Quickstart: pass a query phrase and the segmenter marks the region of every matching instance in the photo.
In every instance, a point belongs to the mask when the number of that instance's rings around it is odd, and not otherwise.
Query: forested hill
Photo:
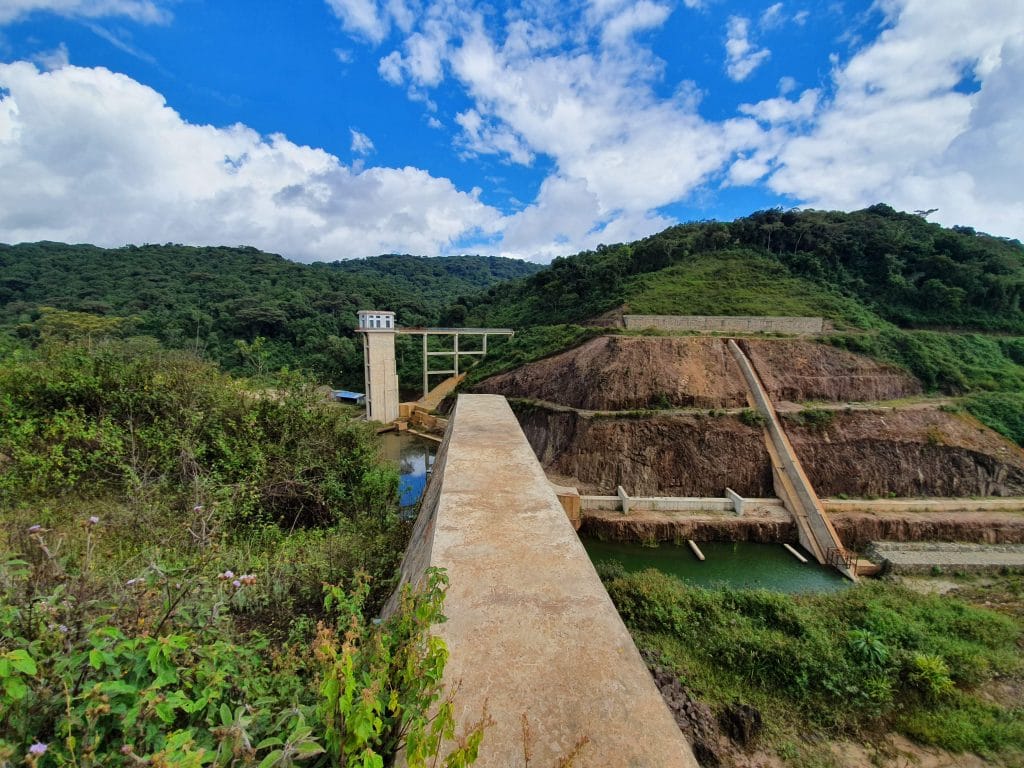
[[[448,319],[511,326],[579,322],[624,304],[637,313],[824,315],[850,327],[869,327],[887,321],[903,327],[959,328],[1024,334],[1024,250],[1019,241],[990,237],[966,227],[944,228],[917,215],[897,212],[884,204],[855,212],[765,210],[729,223],[703,222],[679,225],[635,243],[607,246],[554,261],[548,269],[497,290],[491,289],[452,306]]]
[[[335,384],[362,380],[361,354],[352,338],[357,310],[367,308],[388,308],[397,312],[402,324],[437,324],[444,307],[464,295],[473,294],[502,280],[530,275],[541,267],[514,259],[474,256],[433,258],[393,255],[325,264],[300,264],[249,247],[130,246],[116,249],[44,242],[0,247],[0,327],[27,338],[55,328],[58,315],[62,322],[75,322],[61,312],[86,313],[83,322],[128,318],[120,323],[124,333],[153,336],[167,346],[199,350],[230,369],[303,368]]]

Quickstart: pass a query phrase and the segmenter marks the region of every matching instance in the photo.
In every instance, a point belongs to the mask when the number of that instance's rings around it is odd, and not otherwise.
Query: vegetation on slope
[[[697,256],[685,263],[631,278],[625,286],[629,310],[637,314],[679,314],[682,306],[686,314],[717,315],[826,316],[838,324],[867,329],[879,324],[878,318],[855,299],[842,295],[820,282],[792,275],[784,265],[746,249],[731,249]]]
[[[453,726],[447,704],[435,721],[427,715],[439,701],[446,649],[425,632],[441,615],[445,579],[439,574],[392,619],[378,627],[371,620],[391,588],[408,530],[397,514],[397,472],[382,462],[369,429],[295,379],[271,393],[257,393],[192,355],[137,340],[47,344],[35,351],[11,350],[0,365],[0,661],[0,766],[24,762],[38,768],[61,765],[270,766],[383,765],[401,744],[408,743],[413,765],[436,749],[439,732]],[[472,758],[482,730],[476,727],[457,761]]]
[[[455,308],[474,322],[535,328],[533,335],[519,340],[514,354],[497,353],[485,370],[494,373],[556,351],[546,342],[533,348],[530,340],[558,336],[559,330],[541,331],[537,328],[584,322],[620,306],[639,314],[717,314],[820,315],[832,320],[838,330],[827,342],[900,366],[919,378],[927,391],[953,394],[1024,391],[1024,338],[1011,335],[1024,333],[1024,250],[1019,242],[990,237],[962,227],[948,229],[881,204],[855,213],[767,210],[730,223],[702,222],[677,226],[635,243],[606,246],[553,262],[549,269],[470,298]],[[1020,442],[1012,414],[1002,417],[976,399],[970,410],[988,425]],[[1004,415],[1009,400],[999,399]],[[981,335],[983,331],[1009,335]]]
[[[196,351],[232,370],[252,373],[258,370],[303,369],[334,385],[362,385],[362,360],[353,332],[358,309],[384,308],[396,311],[403,325],[437,324],[443,308],[463,294],[475,292],[499,281],[532,273],[540,267],[512,259],[471,256],[432,258],[393,255],[327,264],[302,265],[252,248],[202,248],[173,245],[130,246],[117,249],[43,242],[0,247],[0,328],[31,338],[38,335],[38,323],[44,306],[100,318],[123,318],[126,332],[155,337],[165,346]]]
[[[787,595],[758,590],[706,589],[687,586],[677,579],[653,570],[628,574],[619,567],[603,564],[600,568],[609,592],[639,645],[655,652],[692,689],[717,710],[737,700],[755,706],[763,712],[770,739],[783,756],[797,757],[799,740],[811,731],[829,737],[895,729],[921,742],[952,750],[1019,760],[1024,754],[1024,713],[981,693],[996,676],[1019,680],[1023,668],[1018,646],[1024,629],[1018,619],[938,595],[925,596],[890,583],[863,584],[835,594]]]
[[[758,307],[773,314],[810,311],[866,328],[878,323],[871,315],[904,327],[956,327],[1024,333],[1024,250],[1020,243],[979,234],[968,228],[947,229],[881,204],[855,213],[766,210],[730,223],[702,222],[680,225],[635,243],[607,246],[554,261],[550,268],[498,290],[493,289],[465,301],[467,316],[480,322],[525,325],[579,322],[622,304],[664,309],[672,297],[724,314],[743,314],[745,307]],[[701,299],[701,288],[719,291],[713,304]],[[733,268],[722,273],[713,270],[717,259],[725,259]],[[769,263],[774,280],[764,281],[759,274]],[[694,313],[689,304],[674,307],[676,313]],[[651,275],[655,280],[642,280],[638,275]]]

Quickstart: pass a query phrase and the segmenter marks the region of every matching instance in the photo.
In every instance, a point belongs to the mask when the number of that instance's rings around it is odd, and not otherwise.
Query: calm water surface
[[[423,494],[428,477],[428,472],[433,466],[438,444],[405,432],[389,432],[379,435],[382,447],[382,452],[385,458],[398,466],[400,475],[399,493],[401,506],[405,508],[415,505]]]
[[[832,569],[812,564],[800,564],[779,544],[707,542],[699,544],[707,559],[703,562],[698,561],[687,546],[664,542],[658,547],[646,547],[639,544],[584,538],[583,543],[593,562],[612,560],[619,562],[630,572],[654,568],[678,577],[687,583],[708,587],[724,585],[735,587],[762,588],[788,592],[830,591],[845,588],[849,583]],[[399,467],[400,479],[399,492],[402,508],[411,508],[418,502],[424,490],[435,459],[438,444],[404,432],[390,432],[379,435],[384,457]]]
[[[628,572],[654,568],[678,577],[687,583],[705,587],[726,585],[737,588],[760,588],[786,592],[832,591],[845,588],[850,583],[834,570],[810,563],[801,564],[779,544],[708,542],[698,543],[707,560],[700,562],[686,544],[678,545],[666,541],[653,548],[634,543],[614,542],[586,538],[581,540],[595,564],[603,560],[618,561]]]

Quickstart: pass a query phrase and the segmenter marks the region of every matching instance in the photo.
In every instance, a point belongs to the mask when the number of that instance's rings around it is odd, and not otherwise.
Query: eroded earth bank
[[[746,387],[724,339],[707,337],[602,336],[576,348],[481,382],[474,390],[508,396],[528,438],[550,478],[589,494],[614,494],[618,485],[634,496],[723,496],[726,486],[747,497],[774,496],[770,461],[757,413],[747,407]],[[792,339],[744,339],[739,341],[781,414],[783,424],[813,486],[821,497],[887,498],[1024,497],[1024,450],[943,401],[922,398],[920,383],[903,371],[817,342]],[[837,513],[835,523],[853,543],[880,538],[917,538],[935,536],[966,541],[985,541],[993,524],[999,531],[998,541],[1021,541],[1016,532],[1024,523],[1009,513],[1009,521],[953,514],[927,522],[921,515],[887,515],[861,512]],[[768,516],[730,523],[692,519],[688,525],[733,530],[715,535],[750,540],[790,540],[784,513],[781,520]],[[669,523],[649,519],[630,522],[611,515],[606,532],[620,538],[646,538],[671,539]],[[629,525],[649,526],[647,530],[630,530]]]

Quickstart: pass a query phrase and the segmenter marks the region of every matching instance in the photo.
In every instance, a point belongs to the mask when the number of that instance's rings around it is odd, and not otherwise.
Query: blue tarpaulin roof
[[[332,393],[335,399],[350,400],[359,400],[364,398],[366,394],[351,391],[341,390],[333,390]]]

